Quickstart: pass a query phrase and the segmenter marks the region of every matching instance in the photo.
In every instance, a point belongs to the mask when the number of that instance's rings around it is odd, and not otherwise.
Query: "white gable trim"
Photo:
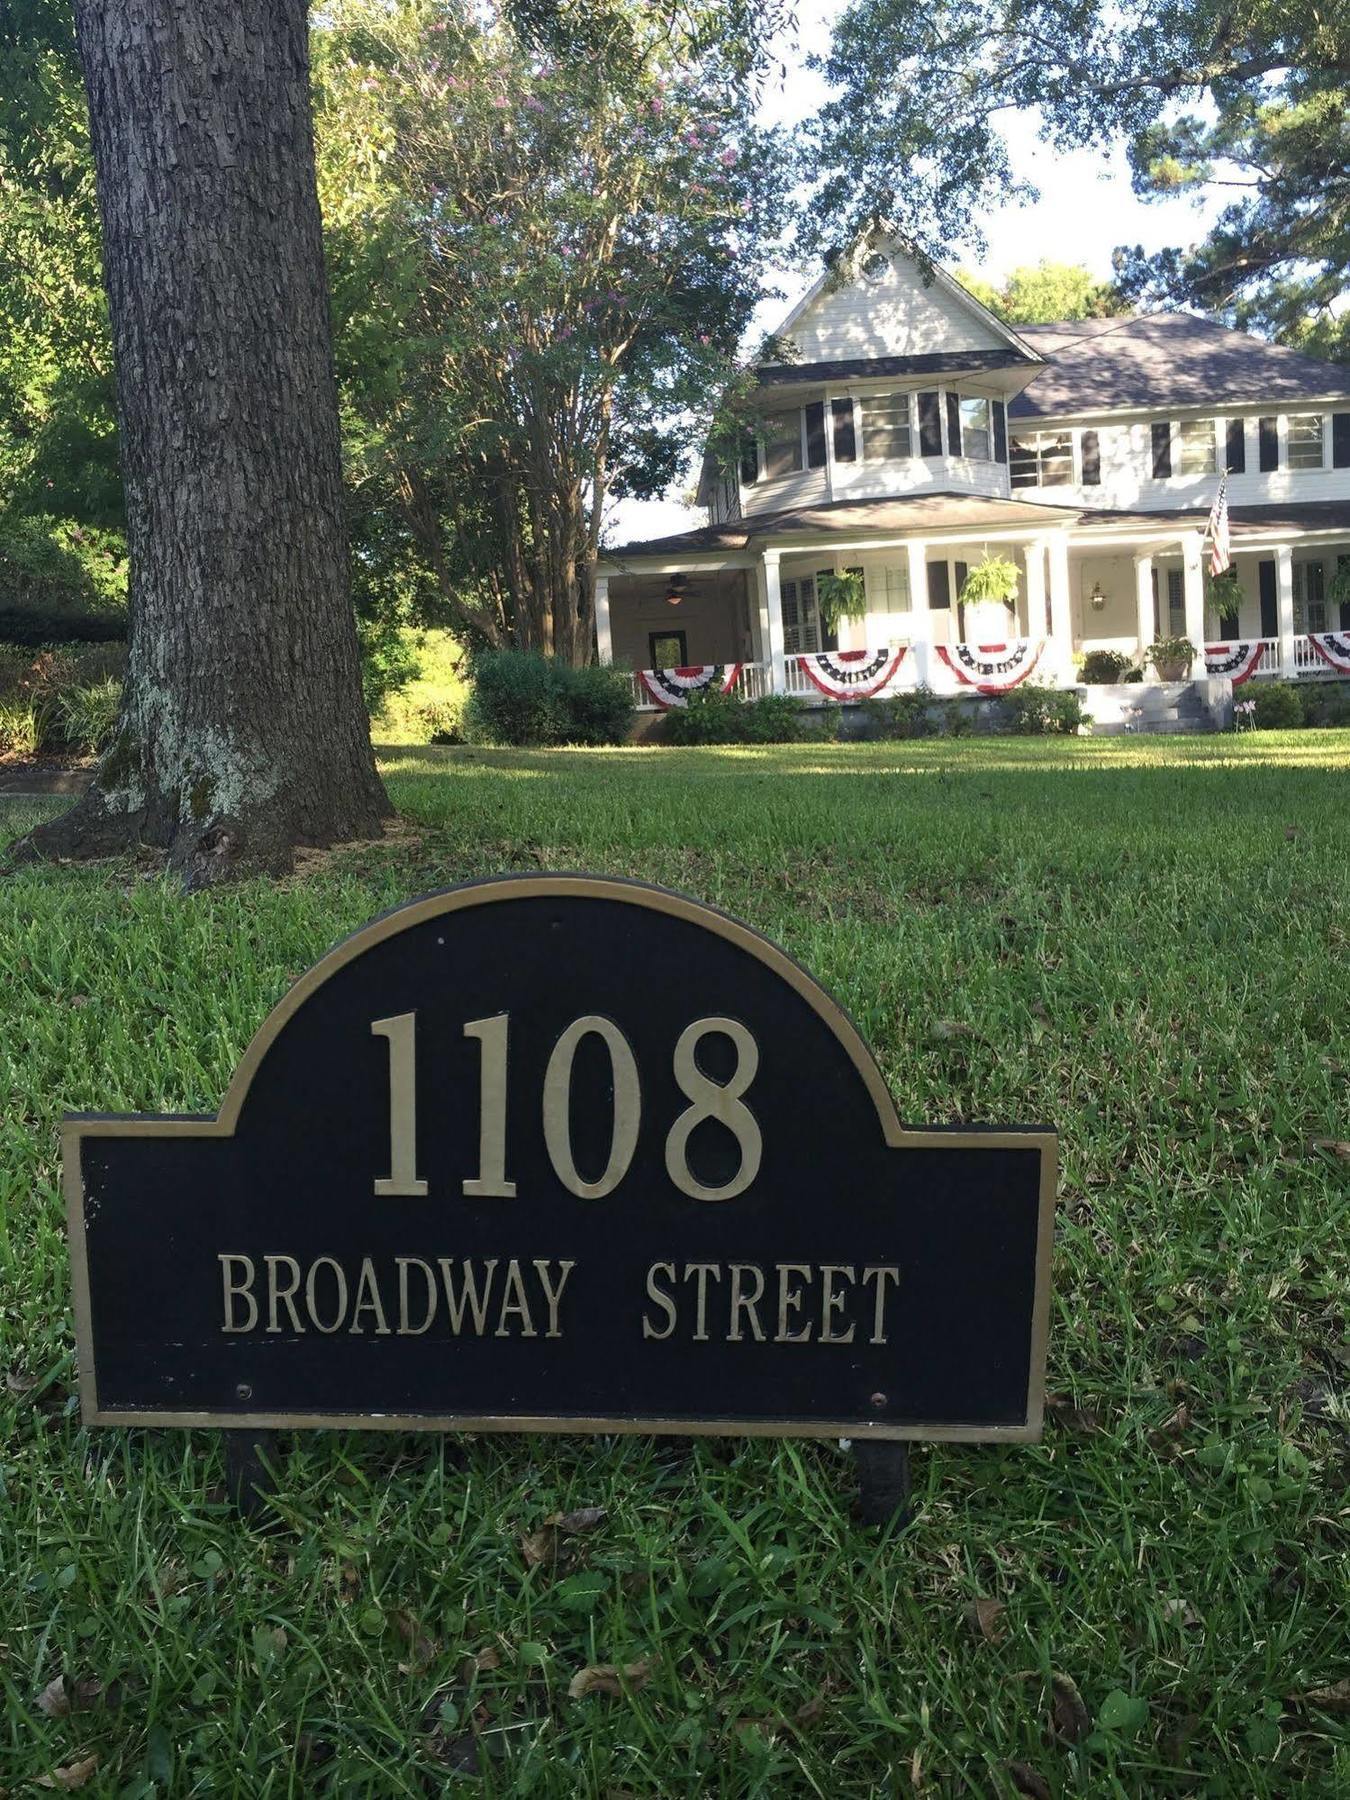
[[[864,250],[875,243],[883,243],[891,253],[902,257],[921,273],[921,259],[895,234],[873,232],[864,237],[833,267],[824,270],[771,335],[778,338],[790,337],[795,326],[834,282],[841,286],[859,285],[861,257]],[[1034,363],[1043,364],[1046,358],[1000,319],[939,264],[932,262],[933,284],[1011,348]],[[852,263],[852,275],[840,274],[845,261]]]

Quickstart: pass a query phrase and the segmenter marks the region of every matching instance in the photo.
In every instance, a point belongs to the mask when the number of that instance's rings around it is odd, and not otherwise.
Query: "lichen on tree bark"
[[[117,375],[119,431],[130,549],[130,643],[121,720],[88,794],[72,811],[21,840],[16,858],[103,856],[143,843],[163,850],[190,887],[240,873],[284,873],[296,847],[377,835],[389,810],[371,753],[350,589],[342,501],[338,414],[315,179],[305,0],[76,0],[77,31],[88,91]]]

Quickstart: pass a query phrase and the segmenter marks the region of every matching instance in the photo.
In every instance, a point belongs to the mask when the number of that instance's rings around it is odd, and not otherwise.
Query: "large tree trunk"
[[[374,765],[362,692],[342,506],[338,416],[313,155],[306,0],[76,0],[77,29],[90,106],[113,338],[131,567],[129,667],[121,723],[88,796],[74,811],[31,835],[27,855],[102,855],[141,841],[165,849],[190,886],[239,872],[284,872],[296,846],[377,835],[388,808]]]

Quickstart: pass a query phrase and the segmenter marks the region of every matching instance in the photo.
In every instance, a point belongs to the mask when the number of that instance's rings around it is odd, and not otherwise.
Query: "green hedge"
[[[580,669],[530,653],[506,651],[481,655],[473,665],[473,691],[468,707],[468,730],[475,741],[507,746],[592,745],[623,744],[630,736],[635,710],[631,679],[625,672],[611,667],[592,666]]]
[[[769,695],[748,703],[710,688],[691,694],[685,707],[671,708],[664,722],[664,740],[671,745],[729,744],[775,744],[796,742],[811,738],[834,738],[838,732],[838,714],[821,712],[814,720],[802,702],[793,696]]]

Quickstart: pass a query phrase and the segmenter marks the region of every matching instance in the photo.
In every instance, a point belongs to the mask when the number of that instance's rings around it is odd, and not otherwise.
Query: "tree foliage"
[[[1344,327],[1332,309],[1350,268],[1350,159],[1345,112],[1350,65],[1350,10],[1312,0],[1257,0],[1241,8],[1215,0],[1180,7],[1167,0],[970,0],[933,7],[928,0],[852,0],[821,65],[836,91],[809,132],[806,162],[817,192],[812,235],[818,243],[851,234],[872,220],[886,220],[934,256],[959,240],[981,247],[980,218],[1002,202],[1028,198],[1029,184],[1015,179],[998,122],[1009,109],[1038,109],[1043,136],[1060,149],[1098,146],[1111,137],[1127,143],[1135,187],[1145,197],[1222,186],[1234,196],[1200,246],[1149,258],[1139,250],[1118,252],[1120,284],[1129,296],[1195,305],[1327,351],[1344,345]]]
[[[1110,316],[1123,310],[1125,303],[1113,285],[1097,278],[1084,265],[1059,263],[1042,260],[1038,265],[1015,267],[1001,283],[994,283],[974,273],[963,271],[958,276],[965,288],[1004,321],[1015,326]]]
[[[769,143],[745,121],[743,46],[684,36],[658,13],[635,3],[606,9],[619,46],[586,63],[562,62],[521,39],[499,12],[465,4],[380,4],[351,0],[330,10],[319,59],[321,169],[354,482],[405,536],[459,627],[492,647],[513,643],[585,662],[591,653],[590,579],[611,495],[660,492],[680,468],[693,417],[720,384],[758,293],[764,254],[780,218]]]

